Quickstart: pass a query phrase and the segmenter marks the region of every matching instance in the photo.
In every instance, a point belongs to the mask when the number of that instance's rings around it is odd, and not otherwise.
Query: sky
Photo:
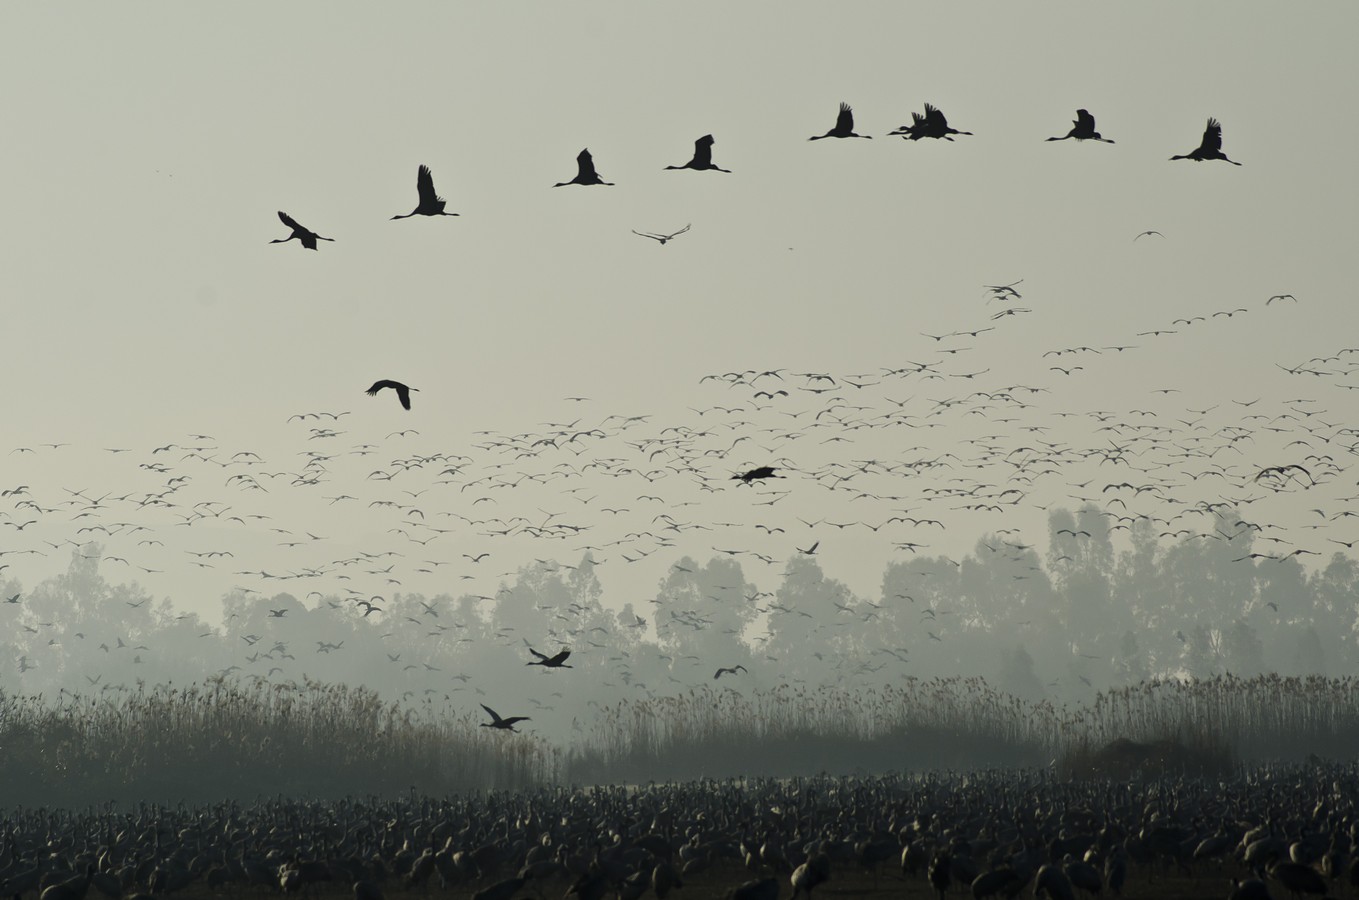
[[[1023,384],[1040,388],[1043,412],[1154,409],[1168,417],[1222,405],[1214,425],[1236,424],[1247,400],[1282,413],[1285,400],[1316,399],[1339,426],[1354,421],[1357,356],[1291,375],[1281,369],[1332,355],[1359,336],[1350,272],[1357,126],[1347,110],[1359,73],[1349,43],[1357,20],[1352,4],[855,3],[28,4],[4,12],[0,48],[6,128],[1,280],[8,390],[0,397],[0,488],[30,486],[50,510],[13,532],[0,523],[3,550],[78,537],[74,493],[141,497],[188,473],[195,480],[191,501],[268,512],[273,527],[322,535],[325,557],[391,548],[387,513],[371,502],[400,497],[389,460],[434,452],[511,464],[487,433],[547,435],[548,423],[608,426],[601,444],[638,457],[650,451],[626,444],[718,418],[700,413],[776,379],[729,388],[706,374],[780,369],[786,411],[807,421],[826,407],[794,373],[833,373],[841,389],[877,409],[926,413],[943,399]],[[167,536],[165,551],[108,536],[105,553],[140,553],[147,589],[210,617],[244,570],[276,570],[295,564],[262,519],[238,526],[197,521],[176,531],[172,514],[98,510]],[[747,444],[706,458],[708,475],[725,477],[777,459],[792,476],[780,490],[837,460],[914,458],[909,441],[845,427],[830,446],[773,441],[757,448],[778,410],[763,409],[729,432]],[[464,552],[496,551],[496,576],[545,553],[579,559],[585,541],[503,545],[472,529],[425,548],[458,568]],[[297,471],[317,447],[337,454],[324,484],[242,493],[223,461],[257,452],[270,472]],[[874,533],[834,541],[822,563],[858,591],[874,591],[894,550]],[[623,536],[620,516],[554,487],[521,494],[514,514],[568,518],[602,537]],[[688,485],[664,491],[664,508],[693,522],[738,521],[747,532],[758,509],[732,485],[724,495]],[[928,549],[956,555],[985,532],[1014,523],[1034,533],[1066,491],[1037,495],[1006,518],[960,517]],[[1020,446],[1024,412],[944,416],[927,441],[932,453],[1003,433],[1007,446]],[[950,142],[886,137],[928,101],[975,135]],[[606,601],[621,604],[652,592],[676,551],[620,575],[605,575]],[[430,169],[456,217],[390,219],[415,207],[414,171]],[[1168,161],[1195,148],[1209,116],[1222,121],[1225,152],[1240,163]],[[845,390],[848,376],[940,366],[942,384],[918,380]],[[65,569],[65,555],[5,557],[27,585]],[[270,240],[287,237],[276,210],[333,239],[315,252]],[[690,158],[694,139],[711,133],[715,161],[731,173],[662,170]],[[1089,419],[1043,418],[1045,440],[1099,440]],[[1066,132],[1079,107],[1116,143],[1044,141]],[[551,186],[574,176],[576,154],[587,146],[610,187]],[[411,412],[362,391],[379,378],[417,387]],[[840,513],[839,499],[815,490],[793,495],[803,520]],[[807,141],[833,125],[838,103],[872,139]],[[428,498],[433,509],[473,517],[467,490],[443,486]],[[184,554],[231,546],[239,570],[189,567]],[[1260,443],[1240,473],[1293,462]],[[288,420],[301,412],[349,412],[316,438],[317,420]],[[618,485],[592,473],[575,482],[608,501]],[[1045,357],[1053,349],[1128,346],[1096,357]],[[1275,504],[1280,523],[1302,522],[1308,502]],[[458,586],[412,575],[403,587],[433,593]],[[1338,474],[1328,498],[1352,494],[1353,472]],[[1146,335],[1182,317],[1205,316],[1174,334]],[[662,246],[631,231],[689,232]],[[1016,284],[1021,299],[999,299],[985,285]],[[13,527],[30,517],[0,500]],[[374,456],[340,456],[375,442]]]

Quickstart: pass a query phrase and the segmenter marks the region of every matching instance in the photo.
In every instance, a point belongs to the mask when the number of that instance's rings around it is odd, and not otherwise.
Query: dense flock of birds
[[[912,112],[912,124],[901,126],[888,134],[905,140],[938,139],[952,141],[954,135],[973,135],[950,126],[944,113],[932,104],[926,103],[923,112]],[[461,214],[447,211],[447,201],[438,195],[430,168],[421,164],[417,174],[418,205],[409,213],[393,216],[394,220],[418,216],[457,216]],[[1196,161],[1221,160],[1238,166],[1242,164],[1231,160],[1222,151],[1222,127],[1216,119],[1209,118],[1199,146],[1186,154],[1171,156],[1171,160],[1187,159]],[[731,170],[719,167],[712,160],[713,135],[709,134],[696,139],[692,158],[684,164],[664,166],[664,170],[714,171],[730,174]],[[1076,140],[1114,144],[1114,140],[1103,137],[1096,129],[1094,116],[1085,109],[1079,109],[1072,128],[1064,136],[1047,137],[1047,141]],[[614,186],[613,182],[604,181],[596,168],[592,153],[586,148],[577,155],[577,174],[568,181],[555,183],[553,187],[573,185],[590,186]],[[334,241],[303,226],[287,213],[279,211],[278,218],[292,231],[287,238],[277,239],[270,243],[284,243],[296,239],[305,249],[318,250],[318,241]],[[823,134],[809,137],[813,141],[829,138],[872,138],[855,132],[853,111],[850,105],[841,102],[834,127]],[[680,231],[666,235],[644,232],[632,233],[657,240],[661,245],[688,230],[690,225]]]
[[[0,489],[0,574],[20,560],[27,570],[74,555],[95,558],[107,578],[130,577],[152,586],[171,569],[198,571],[216,590],[266,598],[284,593],[349,611],[353,618],[416,646],[455,628],[430,601],[410,621],[387,614],[399,595],[422,589],[494,603],[525,564],[608,573],[635,566],[669,575],[687,568],[666,559],[726,557],[741,563],[756,586],[790,562],[857,542],[880,546],[904,561],[925,554],[952,529],[986,537],[979,549],[1012,566],[1017,590],[1033,558],[1017,524],[1052,507],[1096,507],[1115,533],[1150,526],[1161,543],[1227,541],[1240,565],[1273,566],[1353,552],[1359,537],[1359,497],[1349,465],[1359,450],[1359,430],[1314,397],[1230,397],[1200,407],[1178,400],[1179,387],[1148,385],[1143,403],[1131,409],[1087,409],[1062,401],[1063,384],[1166,346],[1188,348],[1248,316],[1286,316],[1297,300],[1287,293],[1220,310],[1206,309],[1112,340],[1035,350],[1027,367],[1006,376],[962,364],[1033,308],[1019,283],[984,286],[984,301],[952,332],[923,334],[921,352],[877,370],[846,373],[777,368],[710,373],[698,380],[710,403],[662,413],[589,415],[589,397],[567,397],[571,415],[519,433],[483,432],[457,448],[430,446],[415,427],[381,434],[354,411],[303,411],[287,418],[284,448],[276,453],[197,432],[150,447],[90,449],[121,468],[117,482],[94,488],[62,482],[63,455],[83,452],[60,442],[11,448],[9,467],[33,477]],[[535,608],[538,627],[497,632],[506,647],[540,646],[564,664],[562,652],[605,653],[609,628],[712,631],[716,606],[735,603],[755,611],[750,641],[780,616],[805,615],[757,589],[752,595],[692,597],[633,623],[602,625],[578,604]],[[136,653],[139,664],[162,649],[137,642],[127,633],[86,633],[57,642],[53,622],[29,612],[19,582],[9,582],[0,617],[29,647],[17,661],[18,684],[74,653],[98,660]],[[225,674],[283,680],[298,677],[285,604],[274,603],[261,631],[245,633]],[[1321,357],[1271,367],[1279,395],[1301,382],[1359,388],[1359,348],[1339,348]],[[909,589],[878,601],[841,596],[836,611],[871,619],[884,607],[915,603]],[[1058,567],[1079,557],[1090,532],[1074,526],[1053,534],[1052,558]],[[705,660],[711,678],[746,677],[729,656]],[[391,389],[408,410],[412,387],[383,378],[368,393]],[[449,689],[448,672],[426,662],[430,688]],[[485,694],[486,703],[511,710],[521,700]],[[921,627],[936,637],[935,610],[922,610]],[[318,641],[315,653],[345,653],[341,643]],[[610,656],[611,665],[626,682],[628,660]],[[912,674],[909,660],[896,653],[900,674]]]
[[[1353,765],[1268,769],[1220,783],[1161,779],[1139,784],[1069,783],[1028,771],[957,776],[769,780],[542,791],[440,800],[261,801],[249,806],[99,808],[76,814],[24,809],[9,818],[0,857],[0,889],[15,899],[83,900],[92,889],[111,900],[166,896],[178,892],[348,894],[359,900],[440,888],[476,900],[507,900],[560,893],[567,900],[636,900],[695,894],[741,900],[807,899],[828,891],[916,896],[1016,897],[1022,892],[1058,900],[1139,890],[1150,896],[1228,896],[1234,900],[1324,895],[1335,886],[1359,887],[1358,773]]]

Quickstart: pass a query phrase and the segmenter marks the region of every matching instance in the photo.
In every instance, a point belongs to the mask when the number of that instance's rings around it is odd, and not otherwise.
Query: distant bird
[[[674,238],[690,230],[691,223],[680,230],[670,234],[647,233],[639,232],[633,230],[632,233],[658,241],[661,246]]]
[[[1046,141],[1057,141],[1069,139],[1074,139],[1079,141],[1092,140],[1114,144],[1113,140],[1103,138],[1095,128],[1095,119],[1086,109],[1077,109],[1077,117],[1073,122],[1074,127],[1063,137],[1049,137]]]
[[[269,617],[278,618],[284,618],[289,609],[283,608],[281,609],[269,609]]]
[[[860,135],[854,132],[854,126],[852,108],[847,104],[842,102],[839,107],[839,111],[835,127],[823,135],[810,137],[809,140],[816,140],[833,137],[838,138],[863,138],[872,139],[867,135]]]
[[[481,723],[481,727],[488,727],[503,730],[516,731],[513,727],[516,723],[529,720],[530,717],[524,716],[515,716],[503,718],[487,705],[481,704],[482,708],[491,716],[493,721],[488,723]]]
[[[724,674],[730,674],[734,675],[738,670],[742,672],[747,672],[746,668],[739,664],[732,667],[719,667],[716,671],[713,677],[715,680],[719,678]]]
[[[665,170],[680,170],[684,169],[703,170],[713,170],[730,174],[730,170],[723,169],[713,164],[711,156],[711,149],[714,142],[714,137],[710,134],[699,138],[695,142],[695,148],[693,158],[686,164],[679,166],[666,166]]]
[[[407,410],[411,410],[410,391],[418,391],[419,389],[411,388],[404,384],[391,380],[381,380],[374,383],[366,392],[370,396],[375,396],[381,389],[390,388],[394,389],[403,408]]]
[[[744,473],[732,476],[730,480],[740,480],[749,485],[752,481],[772,478],[781,478],[785,476],[774,475],[776,468],[771,466],[762,466],[750,470]]]
[[[819,545],[819,539],[810,546],[811,547],[805,549],[801,548],[795,548],[801,553],[808,555],[814,555]]]
[[[301,225],[285,212],[279,211],[278,216],[284,225],[292,229],[292,233],[288,238],[269,241],[272,243],[285,243],[294,239],[298,239],[305,249],[318,250],[317,240],[334,241],[334,239],[323,237]]]
[[[526,663],[526,665],[535,665],[542,666],[546,668],[571,668],[572,666],[566,665],[565,660],[569,658],[571,654],[570,649],[565,649],[550,657],[537,651],[530,647],[529,652],[535,656],[538,660]]]
[[[1140,239],[1140,237],[1153,235],[1160,236],[1164,238],[1164,236],[1161,232],[1154,230],[1150,230],[1139,233],[1136,237],[1135,235],[1134,241]]]
[[[392,220],[403,219],[417,215],[432,216],[457,216],[461,214],[445,212],[446,201],[437,195],[433,182],[431,170],[426,165],[419,165],[417,180],[417,188],[419,201],[417,206],[410,214],[393,216]]]
[[[1219,159],[1239,166],[1243,164],[1231,160],[1222,153],[1222,131],[1220,123],[1215,118],[1209,118],[1202,140],[1198,148],[1185,155],[1172,156],[1170,160],[1188,159],[1199,161]]]
[[[604,182],[595,170],[592,156],[587,148],[582,150],[577,156],[578,174],[568,182],[558,183],[553,187],[565,186],[570,184],[589,185],[600,185],[613,186],[613,183]]]
[[[1296,303],[1298,299],[1291,294],[1272,295],[1266,302],[1266,306],[1277,300],[1281,301],[1286,300],[1291,300]]]

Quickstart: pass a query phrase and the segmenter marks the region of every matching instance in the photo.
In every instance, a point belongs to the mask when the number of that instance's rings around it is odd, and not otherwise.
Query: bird
[[[488,723],[481,723],[481,727],[487,727],[504,730],[515,731],[513,727],[516,723],[529,720],[530,717],[524,716],[514,716],[503,718],[492,709],[484,704],[480,704],[485,711],[492,717],[493,721]]]
[[[1222,153],[1222,129],[1220,124],[1215,118],[1209,118],[1202,140],[1198,148],[1185,155],[1172,156],[1170,160],[1188,159],[1199,161],[1219,159],[1238,166],[1243,164],[1231,160]]]
[[[525,664],[542,666],[546,668],[572,668],[572,666],[566,664],[565,660],[569,658],[571,654],[570,650],[565,649],[550,657],[529,647],[529,652],[538,658],[536,660]]]
[[[774,475],[776,468],[771,466],[762,466],[750,470],[744,473],[731,476],[731,480],[740,480],[749,485],[752,481],[772,478],[781,478],[785,476]]]
[[[556,183],[554,187],[566,186],[570,184],[589,185],[600,185],[613,186],[613,183],[603,181],[595,169],[592,156],[587,148],[581,151],[577,156],[578,174],[568,182]]]
[[[798,552],[807,555],[814,555],[819,547],[819,539],[810,546],[811,547],[805,549],[801,548],[796,548]]]
[[[670,234],[644,233],[633,230],[632,233],[658,241],[660,245],[664,245],[675,237],[690,230],[691,223],[678,231]]]
[[[701,171],[706,170],[713,170],[730,174],[730,170],[723,169],[712,163],[711,150],[714,140],[713,135],[709,134],[701,137],[695,141],[695,148],[693,158],[682,166],[666,166],[664,170],[676,170],[689,169]]]
[[[1057,141],[1069,139],[1074,139],[1079,141],[1092,140],[1114,144],[1113,140],[1103,138],[1095,128],[1095,119],[1086,109],[1077,109],[1077,117],[1073,122],[1074,127],[1063,137],[1049,137],[1046,141]]]
[[[1149,236],[1153,235],[1160,236],[1164,238],[1164,236],[1161,232],[1154,230],[1148,230],[1140,233],[1134,237],[1134,241],[1138,240],[1143,236]]]
[[[293,231],[288,238],[271,240],[270,243],[285,243],[297,238],[306,249],[318,250],[317,240],[334,241],[334,239],[321,236],[303,226],[286,213],[278,210],[278,216],[284,225],[288,226]]]
[[[952,141],[951,134],[971,135],[973,133],[960,131],[949,126],[945,116],[940,109],[926,102],[924,115],[912,112],[913,122],[911,126],[902,126],[890,135],[903,135],[903,139],[918,140],[925,137],[946,139]]]
[[[734,675],[738,670],[742,672],[747,672],[746,668],[738,663],[737,665],[730,667],[719,667],[716,671],[713,677],[715,680],[719,678],[724,674],[730,674]]]
[[[457,216],[461,214],[445,211],[446,201],[437,195],[433,182],[431,169],[424,165],[418,167],[417,188],[419,200],[417,207],[409,214],[393,216],[392,220],[403,219],[417,215],[432,216]]]
[[[831,137],[838,138],[862,138],[871,139],[870,135],[859,135],[853,131],[854,126],[852,109],[848,104],[841,102],[839,108],[836,125],[829,131],[822,135],[811,137],[807,140],[818,140]]]
[[[411,388],[402,383],[384,379],[374,383],[366,392],[370,396],[375,396],[381,389],[390,388],[394,389],[403,408],[407,410],[411,410],[410,391],[418,391],[419,389]]]

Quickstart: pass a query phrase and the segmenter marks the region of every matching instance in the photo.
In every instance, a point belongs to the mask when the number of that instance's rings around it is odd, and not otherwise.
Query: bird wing
[[[852,109],[847,103],[840,103],[836,126],[837,131],[845,132],[852,131],[854,127]]]
[[[1072,123],[1080,129],[1093,131],[1095,128],[1095,121],[1093,116],[1085,109],[1079,109],[1077,112],[1077,119]]]
[[[685,233],[691,229],[691,223],[680,230],[671,234],[666,236],[667,241],[668,240],[674,237]]]
[[[503,721],[498,713],[485,704],[480,704],[485,711],[493,718],[494,722],[499,723]]]
[[[290,216],[286,213],[282,211],[278,211],[278,216],[284,225],[296,231],[305,231],[306,229]]]
[[[555,665],[560,665],[571,656],[571,651],[567,650],[563,650],[547,661]]]
[[[420,165],[418,171],[417,186],[419,201],[422,206],[436,203],[444,198],[438,197],[434,187],[431,170],[426,165]]]
[[[711,149],[714,139],[710,134],[695,140],[695,150],[692,164],[701,168],[705,168],[711,165],[712,157]]]
[[[582,150],[577,156],[578,170],[579,177],[597,177],[593,162],[592,156],[587,148]]]
[[[1213,118],[1209,118],[1203,137],[1201,145],[1201,149],[1206,150],[1220,151],[1222,143],[1222,130],[1219,122]]]
[[[392,383],[398,395],[399,400],[404,409],[409,410],[411,409],[409,390],[404,384]]]
[[[942,111],[927,102],[925,106],[926,113],[925,118],[930,125],[942,128],[947,128],[947,121]]]
[[[546,661],[548,658],[546,655],[529,647],[529,652],[540,660]]]

